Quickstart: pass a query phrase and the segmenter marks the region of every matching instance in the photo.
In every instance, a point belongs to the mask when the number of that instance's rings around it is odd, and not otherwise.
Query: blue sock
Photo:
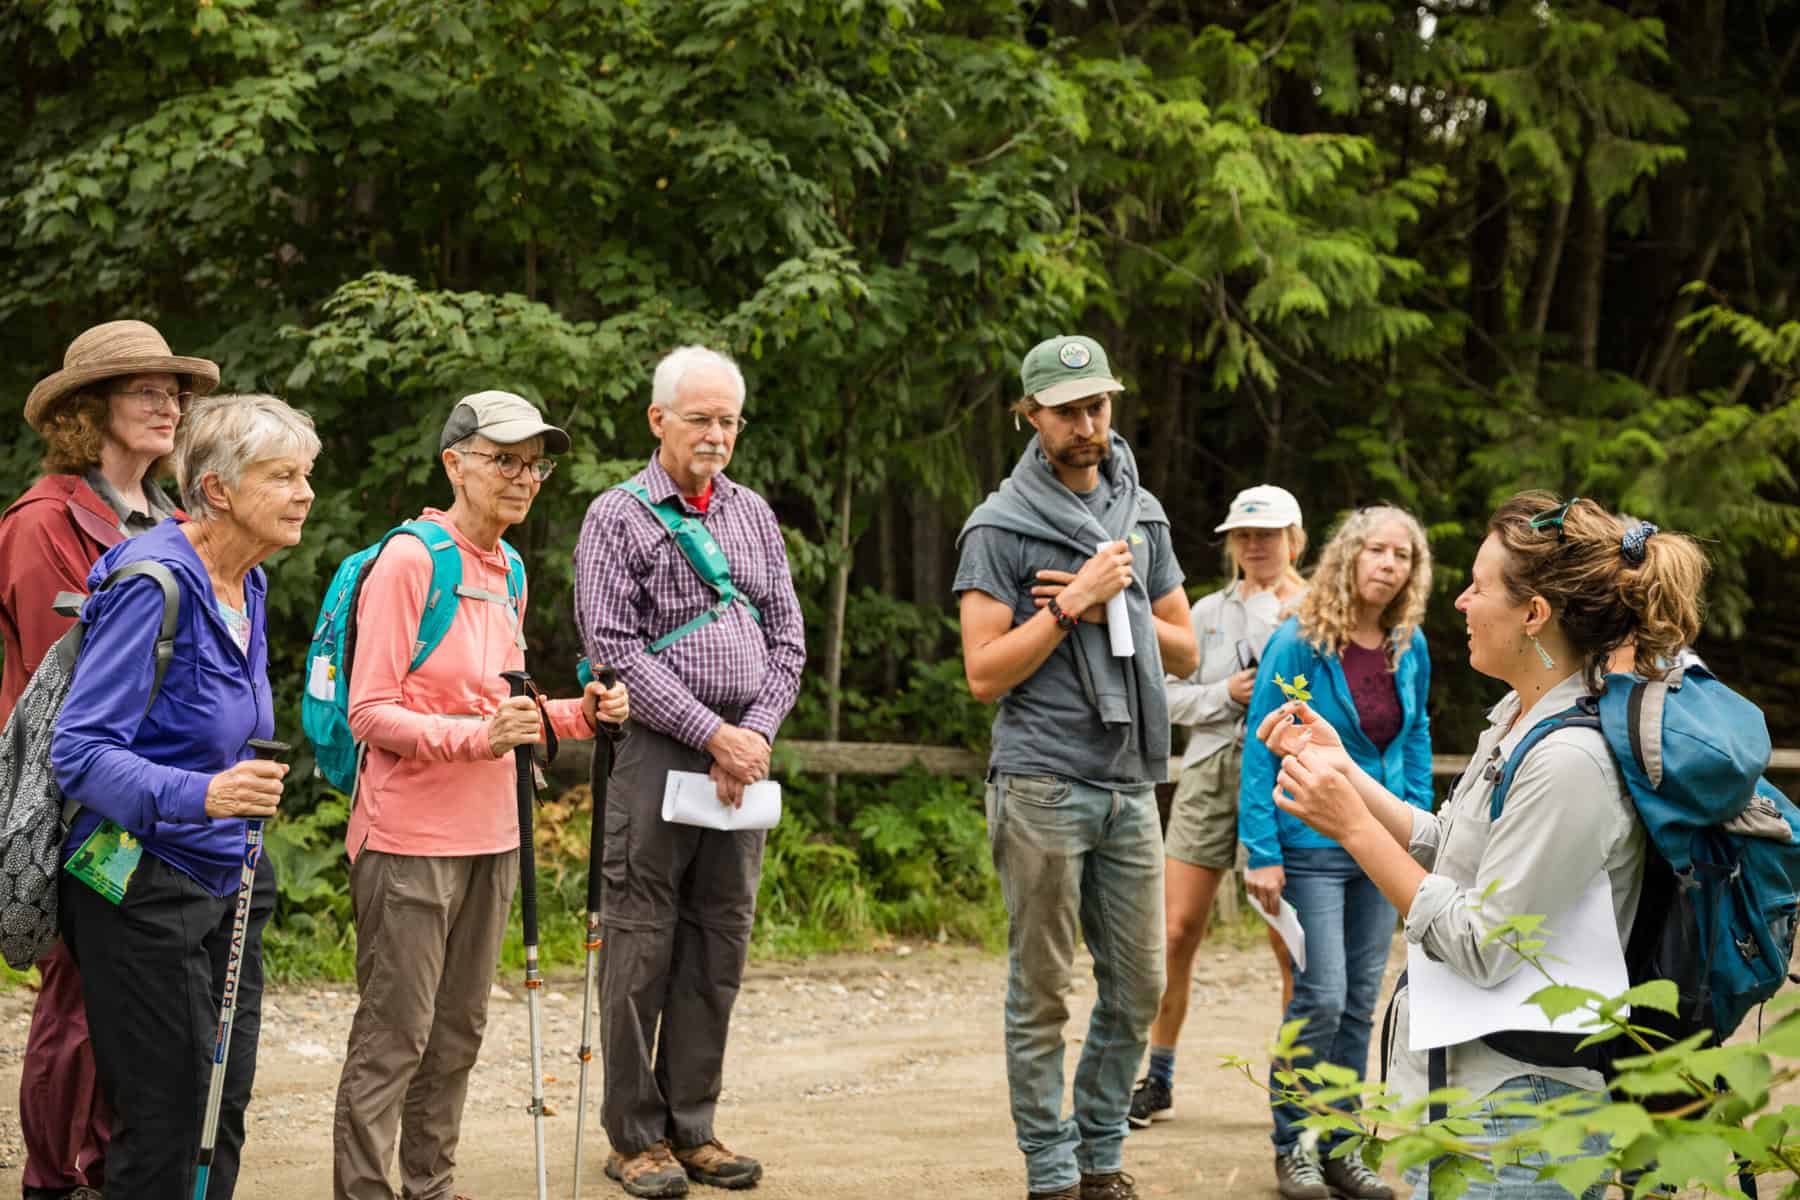
[[[1150,1051],[1148,1077],[1172,1088],[1176,1051],[1174,1047],[1151,1046]]]

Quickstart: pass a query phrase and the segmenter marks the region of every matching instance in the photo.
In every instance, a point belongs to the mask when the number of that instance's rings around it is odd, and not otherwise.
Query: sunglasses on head
[[[1556,531],[1559,544],[1566,542],[1566,518],[1573,505],[1580,502],[1581,497],[1571,497],[1567,502],[1556,508],[1545,512],[1529,520],[1529,528],[1538,531],[1553,527]]]

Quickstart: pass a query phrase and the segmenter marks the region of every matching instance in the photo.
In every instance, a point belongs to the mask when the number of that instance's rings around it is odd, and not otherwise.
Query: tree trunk
[[[882,595],[890,599],[899,599],[900,579],[896,530],[896,504],[892,486],[883,489],[879,502],[877,533],[879,584]],[[883,686],[885,694],[894,695],[899,689],[900,649],[891,639],[883,646]]]
[[[1498,163],[1488,156],[1479,163],[1474,199],[1476,215],[1469,246],[1469,328],[1464,345],[1465,370],[1484,386],[1495,382],[1506,366],[1499,350],[1507,334],[1506,287],[1509,228],[1508,185]],[[1497,135],[1501,125],[1496,104],[1489,103],[1484,121],[1485,130]]]
[[[841,682],[848,585],[853,564],[851,554],[852,484],[851,469],[855,430],[857,399],[853,394],[847,401],[840,461],[840,473],[835,521],[837,561],[833,571],[827,621],[825,670],[827,690],[826,709],[827,740],[839,741],[841,709]],[[838,823],[837,800],[838,776],[834,773],[827,775],[827,788],[822,819],[826,829],[835,829]]]

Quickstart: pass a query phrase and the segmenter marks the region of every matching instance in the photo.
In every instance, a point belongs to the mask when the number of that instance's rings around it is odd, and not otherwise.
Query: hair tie
[[[1621,539],[1621,554],[1631,564],[1640,564],[1645,561],[1647,540],[1659,530],[1659,526],[1649,522],[1642,522],[1626,532]]]

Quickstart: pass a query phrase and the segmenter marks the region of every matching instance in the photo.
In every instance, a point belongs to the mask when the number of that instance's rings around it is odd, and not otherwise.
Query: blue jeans
[[[1295,971],[1293,997],[1283,1021],[1307,1020],[1298,1042],[1314,1052],[1293,1065],[1304,1067],[1330,1063],[1350,1068],[1362,1079],[1368,1062],[1373,1013],[1377,1004],[1398,913],[1347,851],[1334,847],[1284,849],[1285,899],[1294,906],[1305,935],[1307,970]],[[1290,1151],[1300,1138],[1304,1110],[1291,1103],[1275,1104],[1272,1139],[1277,1152]],[[1320,1141],[1322,1151],[1336,1144],[1345,1134],[1325,1134]],[[1276,1080],[1271,1066],[1270,1087],[1284,1089]]]
[[[992,851],[1009,916],[1005,1043],[1011,1108],[1019,1147],[1026,1157],[1029,1191],[1054,1191],[1077,1183],[1081,1174],[1119,1171],[1134,1076],[1164,987],[1163,851],[1154,790],[1106,790],[1055,777],[999,775],[987,787],[986,806]],[[1074,1080],[1072,1117],[1062,1117],[1067,1000],[1078,930],[1092,953],[1097,994]]]
[[[1518,1133],[1531,1125],[1531,1118],[1515,1115],[1500,1115],[1495,1112],[1496,1099],[1509,1092],[1508,1099],[1540,1102],[1579,1091],[1569,1084],[1542,1076],[1527,1075],[1511,1078],[1487,1096],[1474,1117],[1482,1122],[1482,1133],[1466,1139],[1477,1144],[1489,1144]],[[1462,1195],[1463,1200],[1569,1200],[1570,1193],[1553,1181],[1538,1181],[1536,1169],[1552,1160],[1546,1153],[1523,1154],[1517,1161],[1497,1165],[1495,1182],[1471,1181]],[[1404,1180],[1414,1188],[1413,1200],[1429,1200],[1425,1168],[1416,1166],[1405,1171]],[[1585,1140],[1579,1157],[1605,1154],[1610,1146],[1606,1134],[1592,1134]],[[1597,1184],[1583,1193],[1582,1200],[1600,1200],[1607,1193],[1604,1184]]]

